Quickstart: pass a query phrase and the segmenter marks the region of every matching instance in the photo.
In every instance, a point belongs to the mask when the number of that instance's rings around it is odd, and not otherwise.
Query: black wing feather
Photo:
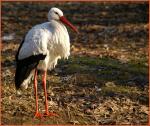
[[[33,55],[27,58],[20,60],[18,58],[19,52],[23,44],[24,41],[24,39],[19,47],[18,51],[16,55],[16,66],[15,81],[15,85],[17,90],[18,88],[19,90],[20,86],[25,79],[27,79],[33,69],[35,69],[39,63],[40,60],[44,60],[46,56],[46,55],[41,54],[37,55]]]

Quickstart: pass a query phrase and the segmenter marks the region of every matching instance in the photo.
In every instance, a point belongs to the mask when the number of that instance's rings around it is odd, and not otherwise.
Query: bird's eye
[[[54,13],[58,15],[58,13],[56,12]]]

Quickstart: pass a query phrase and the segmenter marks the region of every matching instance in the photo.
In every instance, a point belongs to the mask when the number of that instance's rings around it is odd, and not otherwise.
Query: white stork
[[[59,9],[55,7],[51,8],[48,14],[48,22],[47,22],[34,26],[26,35],[20,46],[16,55],[16,64],[15,83],[16,89],[27,89],[28,85],[30,82],[32,77],[34,76],[34,86],[35,90],[36,106],[36,110],[35,117],[50,116],[54,116],[58,114],[52,113],[51,114],[48,110],[48,105],[46,87],[46,79],[47,69],[51,70],[56,66],[58,59],[64,58],[68,58],[70,54],[70,41],[68,32],[64,24],[68,25],[70,27],[76,32],[78,32],[76,28],[64,17],[63,12]],[[44,90],[45,100],[45,113],[41,114],[38,109],[38,105],[37,86],[37,70],[41,70],[44,71],[43,77],[42,78],[42,82]]]

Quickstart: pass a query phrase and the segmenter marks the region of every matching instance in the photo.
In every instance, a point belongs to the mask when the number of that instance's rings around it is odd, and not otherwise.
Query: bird
[[[46,81],[47,71],[50,70],[54,69],[57,64],[58,59],[67,59],[70,55],[70,38],[66,26],[69,26],[74,32],[79,33],[76,27],[64,16],[63,12],[59,8],[53,7],[49,10],[48,15],[48,21],[34,26],[30,29],[24,37],[19,47],[15,57],[16,62],[15,83],[16,91],[24,89],[27,89],[33,78],[36,106],[36,111],[34,115],[34,117],[53,116],[57,116],[57,114],[55,113],[49,112],[48,107],[47,92],[46,85]],[[44,71],[42,73],[42,83],[44,91],[45,99],[45,113],[41,114],[39,111],[38,104],[37,83],[38,85],[37,76],[38,70]]]

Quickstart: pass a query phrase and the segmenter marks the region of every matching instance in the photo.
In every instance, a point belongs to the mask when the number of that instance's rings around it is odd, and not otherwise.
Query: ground
[[[61,124],[113,124],[148,124],[148,109],[149,105],[148,90],[148,4],[143,2],[134,3],[116,2],[118,3],[106,2],[97,3],[91,2],[64,2],[60,3],[42,2],[2,2],[2,58],[1,62],[2,78],[2,103],[1,101],[2,109],[2,124]],[[52,71],[48,71],[47,82],[47,86],[49,105],[49,110],[59,114],[59,117],[48,117],[43,120],[37,119],[33,120],[35,109],[35,101],[33,85],[32,83],[27,90],[23,91],[21,95],[16,94],[14,83],[15,67],[15,55],[23,37],[32,26],[47,21],[47,13],[52,6],[58,7],[63,10],[65,15],[79,30],[80,34],[76,34],[68,28],[71,41],[71,55],[68,60],[60,60],[56,68]],[[40,112],[44,112],[44,98],[42,86],[38,84]],[[40,78],[38,83],[41,83]]]

